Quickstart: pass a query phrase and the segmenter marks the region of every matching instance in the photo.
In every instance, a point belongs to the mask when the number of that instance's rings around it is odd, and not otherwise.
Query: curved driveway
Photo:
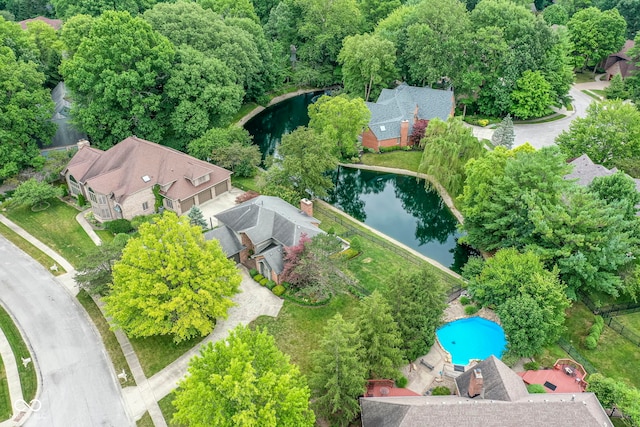
[[[83,310],[71,295],[40,265],[0,236],[0,298],[3,304],[12,314],[29,341],[40,372],[41,380],[39,398],[42,404],[41,411],[31,414],[24,425],[28,427],[125,427],[134,425],[125,409],[121,391],[107,357],[101,340]]]

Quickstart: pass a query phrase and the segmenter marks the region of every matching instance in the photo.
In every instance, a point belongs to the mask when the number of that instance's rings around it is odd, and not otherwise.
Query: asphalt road
[[[580,87],[586,85],[577,85],[571,88],[569,94],[574,100],[573,105],[575,110],[574,114],[565,118],[547,123],[537,124],[518,124],[514,125],[515,139],[514,146],[522,145],[528,141],[533,147],[537,149],[555,144],[555,138],[563,131],[569,129],[571,121],[578,117],[586,117],[587,106],[594,100],[587,95],[581,92]]]
[[[121,390],[110,366],[102,342],[81,306],[42,266],[16,248],[0,235],[0,299],[14,317],[29,341],[41,375],[41,391],[39,397],[43,407],[37,412],[32,413],[24,425],[30,427],[125,427],[135,425],[126,411]]]

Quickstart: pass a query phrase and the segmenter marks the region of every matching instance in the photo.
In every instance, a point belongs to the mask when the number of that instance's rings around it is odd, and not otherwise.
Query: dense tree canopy
[[[206,345],[199,355],[190,360],[187,377],[181,381],[173,404],[177,410],[173,417],[177,422],[194,427],[233,427],[237,426],[260,427],[294,426],[313,427],[315,420],[314,414],[309,408],[310,393],[305,377],[301,375],[297,366],[289,362],[289,358],[278,349],[272,336],[261,330],[254,331],[244,326],[239,326],[230,331],[228,338]]]
[[[216,240],[204,241],[201,228],[190,225],[187,217],[178,218],[173,212],[167,212],[153,224],[148,223],[140,226],[139,237],[130,239],[124,249],[121,258],[113,267],[113,283],[110,294],[105,299],[107,313],[113,318],[114,323],[132,336],[141,337],[156,335],[172,335],[177,342],[197,336],[205,336],[213,330],[216,318],[227,316],[227,311],[233,304],[231,297],[237,292],[241,277],[233,262],[227,259]]]
[[[134,16],[143,12],[154,4],[157,0],[119,0],[115,1],[111,0],[51,0],[56,12],[57,16],[64,19],[80,14],[84,14],[97,17],[106,11],[123,11],[128,12]]]
[[[582,66],[583,68],[592,63],[597,64],[609,54],[619,51],[625,41],[626,27],[626,22],[616,9],[608,10],[603,12],[595,7],[591,7],[579,11],[568,21],[567,25],[572,43],[574,47],[574,55],[582,59]]]

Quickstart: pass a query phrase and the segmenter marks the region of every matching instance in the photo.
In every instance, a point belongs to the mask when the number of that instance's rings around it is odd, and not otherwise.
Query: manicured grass
[[[34,212],[28,207],[15,207],[8,210],[5,215],[58,253],[73,265],[83,258],[88,251],[95,246],[74,217],[79,213],[76,209],[57,199],[49,200],[50,207],[43,211]]]
[[[101,336],[106,349],[116,372],[121,373],[123,369],[127,375],[127,381],[119,380],[122,387],[133,386],[136,384],[128,364],[116,337],[102,313],[89,294],[84,290],[80,290],[77,296],[78,300],[87,312],[98,330]]]
[[[109,231],[105,230],[95,230],[96,233],[104,243],[110,242],[114,239],[114,235]]]
[[[28,358],[32,357],[20,333],[9,314],[0,305],[0,328],[4,333],[8,341],[16,359],[19,377],[23,395],[25,401],[29,402],[35,397],[38,385],[34,363],[30,363],[25,367],[21,362],[22,358]]]
[[[250,191],[248,190],[258,191],[257,182],[257,178],[262,172],[259,171],[255,177],[245,178],[247,177],[237,177],[232,175],[232,186],[239,188],[244,191]]]
[[[0,223],[0,234],[2,235],[27,254],[34,259],[53,274],[57,276],[67,272],[62,267],[58,265],[58,271],[51,271],[50,267],[57,263],[50,257],[2,223]]]
[[[590,90],[582,90],[583,93],[598,101],[601,101],[602,99],[602,98],[594,93]]]
[[[537,355],[535,359],[542,367],[552,368],[557,360],[563,358],[568,358],[570,357],[558,344],[554,343],[554,344],[547,346],[540,355]]]
[[[517,121],[513,123],[520,124],[537,124],[551,122],[565,118],[567,116],[563,114],[555,114],[555,115],[548,117],[540,119],[535,119],[524,121]]]
[[[566,330],[563,335],[589,362],[605,376],[624,381],[635,387],[640,387],[640,372],[637,368],[640,364],[640,349],[610,328],[605,325],[596,350],[587,350],[583,344],[589,328],[593,322],[594,316],[582,302],[577,302],[567,310],[567,317],[565,322]]]
[[[254,102],[250,102],[246,104],[243,104],[239,111],[230,119],[230,121],[229,125],[236,123],[249,113],[254,109],[260,105]]]
[[[155,427],[155,426],[151,417],[148,412],[145,412],[145,413],[142,418],[137,421],[136,424],[137,427]]]
[[[172,421],[173,415],[176,411],[176,410],[172,403],[175,397],[175,392],[172,392],[159,401],[158,400],[158,404],[169,427],[186,427],[186,426],[176,423]]]
[[[397,151],[385,153],[365,153],[362,157],[361,162],[366,165],[379,166],[410,170],[418,173],[423,151],[411,151]]]
[[[0,357],[0,422],[9,419],[13,413],[10,398],[7,378],[5,368],[2,360]]]
[[[300,306],[286,300],[277,318],[262,316],[250,323],[252,327],[265,327],[274,338],[279,349],[290,356],[292,362],[298,365],[303,375],[310,375],[312,367],[311,352],[318,349],[318,345],[323,333],[323,328],[327,321],[337,313],[341,313],[345,319],[352,318],[360,301],[354,297],[344,294],[334,296],[328,305],[320,307],[312,307]]]
[[[591,89],[591,93],[592,92],[598,95],[599,95],[604,98],[605,96],[606,98],[606,92],[605,90],[597,89]]]
[[[595,81],[595,74],[589,71],[586,71],[581,73],[576,71],[575,76],[575,83],[582,83],[591,82]]]
[[[640,335],[640,312],[636,312],[638,313],[634,313],[620,316],[616,316],[615,319],[626,327],[630,329],[637,334]],[[638,350],[640,353],[640,348]]]
[[[177,359],[204,339],[204,337],[199,337],[176,344],[173,341],[173,337],[169,336],[153,336],[144,338],[135,338],[129,337],[131,343],[147,378],[152,376],[163,369]]]

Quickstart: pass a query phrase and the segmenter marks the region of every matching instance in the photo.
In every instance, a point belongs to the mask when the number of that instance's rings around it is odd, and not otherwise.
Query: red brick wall
[[[373,150],[378,151],[378,140],[370,129],[367,129],[362,135],[362,143],[363,147],[366,147]]]
[[[248,268],[251,269],[256,269],[256,264],[255,260],[250,258],[251,255],[249,254],[250,250],[253,255],[254,246],[250,239],[244,233],[240,233],[242,245],[246,247],[246,249],[244,249],[239,253],[240,257],[240,262]]]
[[[381,147],[385,147],[394,146],[399,144],[399,138],[391,138],[393,139],[388,139],[379,141],[379,146]]]

